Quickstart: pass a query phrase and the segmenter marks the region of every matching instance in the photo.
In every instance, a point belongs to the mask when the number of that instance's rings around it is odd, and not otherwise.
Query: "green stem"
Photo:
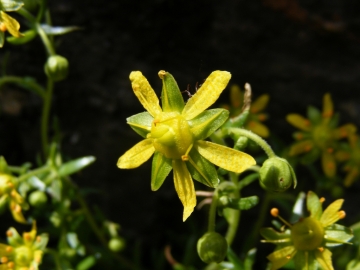
[[[32,176],[43,173],[49,172],[52,169],[48,166],[43,166],[45,167],[41,167],[37,169],[31,171],[18,177],[18,181],[21,182],[27,179]]]
[[[216,217],[216,211],[218,199],[218,194],[217,190],[215,190],[210,207],[209,213],[208,226],[208,232],[213,232],[215,231]]]
[[[39,23],[36,23],[35,26],[37,31],[40,36],[45,47],[47,51],[48,55],[56,55],[56,53],[52,43],[47,35]]]
[[[14,76],[4,76],[0,78],[0,87],[5,84],[9,83],[13,83],[22,87],[29,90],[29,89],[43,98],[45,97],[45,91],[43,87],[38,84],[33,80],[25,77],[25,78]]]
[[[45,252],[51,254],[53,256],[56,268],[56,270],[62,270],[60,261],[60,257],[57,251],[49,248],[45,249]]]
[[[229,246],[231,246],[232,243],[236,235],[240,220],[241,212],[240,210],[230,209],[227,211],[231,211],[231,222],[229,222],[229,226],[227,230],[226,235],[225,237]],[[238,189],[233,193],[235,198],[240,198],[240,195],[238,187],[238,175],[235,173],[231,172],[229,173],[230,179],[234,184],[234,186]]]
[[[267,142],[262,138],[256,134],[248,130],[239,128],[230,128],[228,129],[227,130],[229,135],[244,136],[252,140],[256,143],[261,147],[262,147],[265,152],[268,156],[269,158],[273,157],[277,156],[276,155]]]
[[[46,157],[48,153],[48,137],[49,117],[50,111],[54,84],[52,80],[53,79],[48,78],[47,87],[47,88],[43,102],[43,106],[41,122],[41,136],[42,146],[44,157]]]

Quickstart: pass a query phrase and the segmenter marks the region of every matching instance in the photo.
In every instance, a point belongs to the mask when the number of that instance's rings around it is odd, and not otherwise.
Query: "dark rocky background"
[[[285,122],[285,114],[292,112],[305,113],[308,103],[321,108],[323,93],[331,92],[337,109],[342,112],[342,123],[351,121],[359,125],[360,51],[360,2],[356,0],[266,0],[190,1],[158,0],[133,2],[129,0],[111,1],[59,0],[50,2],[53,24],[65,26],[72,25],[81,26],[82,30],[56,38],[57,53],[66,57],[70,63],[69,78],[55,86],[53,111],[60,123],[63,137],[62,150],[65,155],[73,158],[88,155],[96,155],[97,161],[74,179],[78,185],[96,190],[89,198],[90,202],[99,206],[109,218],[121,224],[123,234],[129,239],[129,246],[139,245],[143,255],[150,261],[151,255],[158,256],[151,249],[161,250],[167,244],[183,243],[181,237],[192,233],[201,235],[206,225],[206,212],[196,212],[186,223],[182,223],[182,206],[176,195],[171,177],[165,181],[164,186],[154,194],[150,189],[150,161],[135,170],[119,170],[116,166],[117,158],[141,139],[126,124],[125,118],[144,110],[132,92],[128,76],[132,70],[141,70],[158,94],[162,87],[157,72],[162,69],[172,73],[183,91],[189,83],[193,91],[197,82],[201,82],[214,70],[226,70],[232,73],[231,83],[241,84],[250,82],[255,97],[268,92],[272,98],[267,110],[271,118],[266,123],[278,137],[290,143],[292,128]],[[41,103],[39,99],[17,88],[8,87],[1,93],[0,140],[0,154],[4,155],[10,164],[19,164],[25,160],[33,160],[39,148],[39,114],[41,110]],[[0,61],[10,51],[7,74],[35,76],[40,83],[45,80],[42,68],[46,58],[41,42],[36,40],[26,46],[16,47],[7,44],[0,52]],[[220,101],[227,102],[228,92],[224,91]],[[177,249],[180,255],[184,247],[179,245]]]

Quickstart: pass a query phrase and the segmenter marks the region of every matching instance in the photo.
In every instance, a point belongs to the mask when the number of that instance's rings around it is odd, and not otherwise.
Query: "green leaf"
[[[310,120],[313,125],[317,125],[321,122],[322,118],[321,112],[316,108],[310,105],[307,109],[307,116],[309,120]]]
[[[151,187],[152,191],[155,191],[159,189],[168,175],[172,169],[172,164],[171,160],[167,158],[162,154],[158,152],[155,152],[154,155],[152,163],[151,182]]]
[[[85,270],[89,269],[95,265],[96,261],[96,260],[95,256],[89,256],[87,257],[78,263],[76,267],[76,270]]]
[[[308,211],[311,213],[311,217],[316,218],[314,219],[320,220],[321,217],[323,212],[322,211],[322,205],[318,197],[314,192],[310,191],[309,191],[307,195],[307,198],[306,203]]]
[[[21,8],[24,4],[22,1],[18,0],[0,0],[0,9],[1,9],[5,11],[16,11]]]
[[[4,173],[8,174],[10,173],[8,169],[8,165],[4,157],[2,156],[0,156],[0,173]]]
[[[325,228],[326,241],[325,245],[328,247],[332,247],[341,245],[346,242],[348,242],[354,237],[353,233],[351,229],[341,225],[337,224],[332,225]]]
[[[163,82],[162,94],[161,95],[162,104],[162,108],[164,112],[176,112],[181,113],[185,105],[184,102],[181,92],[173,76],[169,73],[164,71],[159,71],[159,75]]]
[[[80,30],[83,28],[76,26],[69,26],[65,27],[59,26],[52,26],[45,24],[41,24],[41,27],[47,35],[62,35],[75,31]]]
[[[256,251],[257,251],[256,248],[253,248],[248,251],[244,261],[244,269],[248,270],[253,269],[253,266],[255,261]]]
[[[238,270],[242,270],[244,269],[249,270],[252,268],[244,268],[244,266],[240,259],[233,250],[229,247],[228,248],[227,253],[227,257],[229,261],[233,264],[234,268],[234,269]]]
[[[154,119],[148,112],[144,112],[129,117],[125,120],[127,120],[127,122],[134,131],[144,138],[146,138],[146,136],[150,131],[151,126]]]
[[[189,171],[192,177],[193,178],[203,184],[213,188],[217,187],[219,183],[220,182],[214,165],[204,158],[193,148],[190,152],[189,156],[189,160],[186,164]]]
[[[7,37],[7,42],[8,42],[14,45],[21,45],[29,42],[34,39],[37,35],[37,33],[35,30],[31,29],[31,30],[26,31],[22,33],[24,35],[20,37],[16,37],[12,36]]]
[[[219,198],[219,202],[222,207],[235,209],[242,210],[247,210],[252,208],[258,204],[259,198],[256,196],[252,196],[244,198],[239,199],[237,198],[231,198],[227,196],[222,196]]]
[[[207,110],[201,113],[196,117],[194,119],[187,121],[190,126],[192,132],[197,140],[201,140],[206,138],[208,137],[219,128],[222,126],[227,119],[229,115],[228,111],[224,109],[210,109],[212,110]]]
[[[346,270],[360,270],[360,260],[355,259],[351,260],[348,264],[347,263]]]
[[[65,163],[61,165],[58,171],[59,176],[64,177],[62,176],[67,176],[79,171],[88,166],[95,161],[95,157],[91,156],[87,156],[85,157],[79,158]]]
[[[287,240],[285,241],[279,241],[279,243],[284,242],[282,243],[288,242],[292,241],[291,240],[290,230],[286,230],[285,232],[279,232],[275,230],[272,228],[261,228],[260,230],[260,234],[267,240],[273,241],[280,240]]]

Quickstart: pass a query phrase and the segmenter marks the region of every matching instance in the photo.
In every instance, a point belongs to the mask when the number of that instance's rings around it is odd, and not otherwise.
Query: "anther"
[[[10,246],[7,246],[6,248],[6,252],[11,253],[13,250],[14,249]]]
[[[322,197],[319,199],[320,203],[322,203],[326,200],[324,199],[326,198]]]
[[[32,239],[30,233],[24,233],[23,236],[25,240],[30,241]]]
[[[5,257],[1,257],[0,262],[3,264],[8,262],[8,258],[4,256]]]
[[[311,145],[305,145],[304,149],[305,149],[306,152],[309,152],[311,149],[312,148]]]
[[[287,255],[286,258],[286,259],[290,260],[288,259],[291,259],[291,255]]]
[[[13,236],[13,234],[11,230],[8,230],[6,233],[7,236],[9,237]]]
[[[36,239],[36,240],[39,244],[41,241],[41,236],[37,236]]]
[[[13,210],[17,213],[21,213],[21,206],[17,204],[16,206],[15,204],[15,209]]]
[[[270,211],[271,215],[274,217],[278,217],[279,211],[277,208],[272,208]]]
[[[6,25],[4,23],[0,23],[0,30],[1,32],[5,32],[7,29]]]
[[[9,269],[13,269],[15,265],[14,262],[9,262],[7,265],[7,266]]]
[[[322,251],[323,253],[324,249],[323,247],[319,247],[318,249],[321,253]]]
[[[333,154],[334,149],[333,148],[329,148],[328,147],[327,152],[331,154],[332,152]]]
[[[338,212],[339,218],[341,219],[345,218],[346,214],[345,211],[342,210]]]
[[[182,161],[188,161],[189,160],[189,156],[187,155],[182,155],[181,157]]]
[[[7,187],[14,188],[14,184],[10,182],[6,184],[9,186]]]
[[[153,122],[154,126],[156,126],[156,124],[160,123],[160,120],[158,119],[154,119]]]

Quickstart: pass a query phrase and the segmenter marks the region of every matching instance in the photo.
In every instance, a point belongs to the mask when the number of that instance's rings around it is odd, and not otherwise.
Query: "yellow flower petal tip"
[[[187,219],[192,213],[194,209],[194,207],[192,206],[190,207],[186,207],[184,208],[183,217],[183,221],[184,223]]]

